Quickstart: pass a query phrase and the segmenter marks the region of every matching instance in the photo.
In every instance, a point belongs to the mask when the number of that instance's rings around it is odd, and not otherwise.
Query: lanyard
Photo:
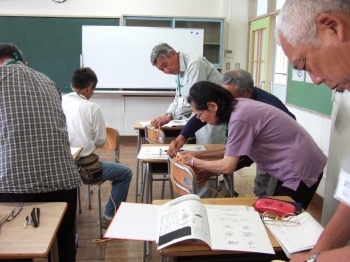
[[[179,74],[177,76],[177,92],[180,98],[182,96],[181,91],[181,86]]]
[[[5,66],[10,65],[16,63],[19,59],[18,53],[14,52],[16,53],[13,53],[13,55],[14,59],[10,60],[9,60],[5,63],[4,64]]]
[[[17,62],[17,60],[14,59],[10,60],[9,60],[5,63],[3,64],[7,66],[8,65],[9,65],[13,64]]]

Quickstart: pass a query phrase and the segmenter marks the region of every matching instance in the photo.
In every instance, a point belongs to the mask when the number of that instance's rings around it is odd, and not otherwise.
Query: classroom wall
[[[233,50],[234,54],[233,58],[224,58],[223,64],[230,61],[232,69],[235,63],[240,63],[241,68],[246,68],[247,41],[248,35],[248,7],[249,1],[233,0],[180,0],[172,1],[150,0],[72,0],[68,0],[63,3],[56,3],[51,0],[0,0],[0,15],[22,15],[45,16],[66,16],[95,17],[119,17],[123,15],[156,16],[206,17],[224,17],[226,21],[225,31],[226,33],[224,49],[228,49]]]
[[[331,127],[331,121],[330,117],[321,115],[322,114],[317,114],[291,106],[286,107],[295,115],[298,122],[301,125],[306,129],[313,138],[316,143],[321,149],[326,156],[328,156]],[[324,171],[324,175],[317,190],[317,194],[324,198],[327,175],[327,165]]]

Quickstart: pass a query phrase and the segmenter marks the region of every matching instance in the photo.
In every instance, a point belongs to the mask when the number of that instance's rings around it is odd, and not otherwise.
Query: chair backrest
[[[165,140],[165,136],[164,131],[158,128],[153,127],[149,125],[146,125],[145,128],[145,138],[148,143],[153,144],[164,144]]]
[[[168,162],[170,178],[171,181],[173,186],[173,190],[179,194],[180,195],[193,194],[197,194],[197,188],[195,176],[195,173],[192,168],[170,157],[168,157]]]
[[[115,155],[115,162],[118,163],[119,163],[120,151],[119,147],[120,145],[120,138],[118,130],[115,129],[110,127],[106,127],[107,140],[106,143],[103,148],[107,151],[114,151]]]

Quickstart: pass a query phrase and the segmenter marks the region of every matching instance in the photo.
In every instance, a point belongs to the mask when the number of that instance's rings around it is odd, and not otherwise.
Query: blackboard
[[[107,26],[83,26],[82,45],[83,43],[83,65],[90,67],[95,71],[99,79],[97,89],[168,89],[172,89],[176,88],[175,75],[169,75],[165,74],[152,65],[150,58],[152,48],[160,43],[167,43],[178,52],[203,56],[204,29],[190,29],[170,28]]]
[[[332,106],[332,102],[331,100],[332,96],[332,92],[325,84],[317,85],[304,81],[307,77],[305,72],[301,73],[300,81],[293,81],[293,68],[289,65],[288,73],[287,92],[286,103],[292,105],[303,108],[322,114],[326,115],[331,116]]]
[[[119,18],[81,18],[49,17],[10,17],[2,16],[0,19],[0,43],[11,43],[15,44],[22,50],[25,59],[30,67],[43,73],[50,77],[59,87],[62,92],[70,92],[65,87],[69,87],[72,74],[76,68],[80,67],[80,55],[82,52],[82,25],[119,25]]]

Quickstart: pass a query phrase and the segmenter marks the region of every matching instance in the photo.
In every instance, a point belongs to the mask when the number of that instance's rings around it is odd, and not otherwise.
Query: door
[[[271,17],[266,17],[261,19],[254,21],[250,23],[249,58],[249,71],[253,77],[255,86],[265,90],[270,92],[271,88],[270,84],[272,80],[273,62],[271,56],[273,53],[273,47],[271,50],[270,44],[273,40],[273,37],[270,36],[270,29]]]
[[[272,87],[270,92],[275,96],[277,97],[284,103],[286,102],[287,86],[288,61],[288,59],[285,55],[280,45],[275,44],[275,54],[274,71],[273,82]]]

